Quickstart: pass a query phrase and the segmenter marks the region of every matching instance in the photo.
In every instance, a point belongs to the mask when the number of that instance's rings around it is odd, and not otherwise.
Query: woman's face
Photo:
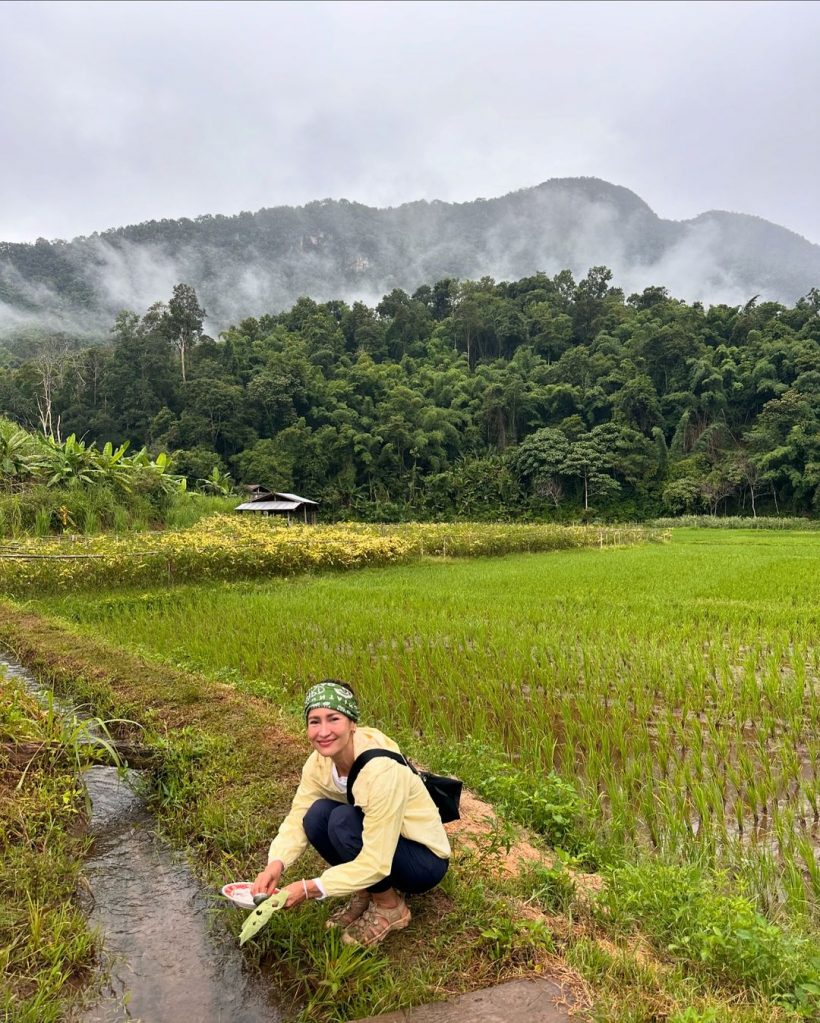
[[[355,723],[345,715],[335,710],[323,708],[318,708],[310,711],[307,717],[307,729],[309,741],[321,756],[328,757],[336,756],[343,752],[351,741],[355,728]]]

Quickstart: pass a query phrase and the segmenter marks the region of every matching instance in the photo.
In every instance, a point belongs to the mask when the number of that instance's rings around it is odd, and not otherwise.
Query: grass
[[[219,514],[232,514],[237,505],[245,499],[236,495],[203,494],[192,490],[172,495],[165,517],[165,528],[170,529],[182,529],[189,528],[204,518]]]
[[[811,1017],[817,1006],[817,879],[814,823],[818,765],[817,539],[804,533],[680,532],[669,546],[452,561],[242,584],[96,593],[41,601],[40,609],[71,623],[70,628],[0,623],[0,638],[75,688],[82,677],[99,713],[136,717],[156,730],[167,754],[155,787],[162,820],[177,841],[192,846],[211,880],[252,871],[285,804],[304,748],[298,744],[298,699],[305,685],[327,674],[354,681],[371,720],[436,767],[452,767],[502,808],[507,818],[527,821],[565,851],[545,875],[506,880],[493,865],[507,837],[500,831],[483,857],[462,849],[442,891],[423,910],[418,927],[378,955],[374,982],[367,956],[358,966],[325,942],[320,908],[279,921],[258,952],[280,963],[285,982],[298,985],[315,1019],[344,1019],[563,962],[587,978],[596,996],[592,1018],[622,1021],[780,1021]],[[604,868],[601,895],[580,899],[560,861]],[[547,928],[526,924],[520,900],[547,913]],[[649,954],[635,955],[636,932]],[[260,811],[260,785],[269,797]]]
[[[11,680],[5,678],[0,686],[0,979],[0,1018],[20,1023],[50,1023],[62,1018],[81,986],[89,980],[96,962],[97,941],[77,903],[76,896],[87,841],[83,836],[85,805],[75,766],[80,753],[74,741],[79,734],[72,724],[67,732],[51,708],[43,708]],[[49,742],[60,740],[64,751],[71,746],[69,758],[40,757],[26,769],[9,755],[11,744],[23,742]]]
[[[253,875],[262,863],[271,835],[290,802],[308,748],[298,723],[276,707],[200,676],[151,663],[99,642],[84,639],[26,611],[4,604],[0,618],[0,640],[46,682],[71,691],[105,715],[117,713],[142,723],[141,741],[156,746],[161,762],[152,781],[152,800],[163,829],[176,844],[186,846],[202,877],[216,889],[228,877]],[[270,965],[285,997],[295,996],[304,1006],[302,1019],[316,1021],[348,1020],[516,975],[544,951],[527,928],[508,928],[502,948],[481,934],[482,927],[504,919],[504,875],[495,868],[490,849],[480,862],[465,849],[459,856],[459,867],[432,898],[419,901],[412,933],[392,952],[359,953],[338,947],[323,926],[330,907],[314,903],[304,911],[275,921],[246,953]],[[224,908],[230,928],[237,936],[244,914]]]
[[[756,530],[787,530],[810,531],[820,529],[820,520],[802,517],[760,516],[761,517],[740,516],[686,515],[675,518],[671,517],[655,519],[653,525],[660,528],[693,528]]]

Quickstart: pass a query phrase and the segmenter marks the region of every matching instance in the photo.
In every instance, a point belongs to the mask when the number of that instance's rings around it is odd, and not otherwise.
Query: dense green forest
[[[636,518],[699,511],[715,514],[815,514],[820,502],[820,291],[815,289],[791,307],[753,299],[744,306],[686,304],[656,286],[625,298],[606,267],[594,267],[577,283],[569,271],[508,282],[440,280],[411,294],[395,289],[372,308],[360,302],[298,300],[287,312],[242,320],[215,339],[203,335],[204,312],[192,287],[178,284],[168,303],[116,316],[110,345],[78,349],[60,335],[30,340],[26,357],[0,369],[0,414],[44,434],[171,451],[175,471],[195,482],[226,470],[238,481],[299,493],[322,502],[324,515],[381,519],[465,517]]]

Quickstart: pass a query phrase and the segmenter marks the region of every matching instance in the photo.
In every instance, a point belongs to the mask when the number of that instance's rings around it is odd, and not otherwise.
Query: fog
[[[320,302],[328,299],[361,300],[373,305],[396,286],[409,291],[443,278],[515,280],[542,271],[551,276],[568,267],[579,280],[592,266],[607,265],[627,295],[653,285],[665,286],[673,296],[690,302],[744,304],[753,296],[791,303],[820,283],[820,248],[782,229],[750,217],[701,217],[685,224],[659,218],[636,195],[596,180],[555,181],[493,201],[458,205],[423,203],[390,211],[320,202],[287,214],[292,232],[287,246],[282,241],[282,213],[230,221],[216,229],[211,222],[188,226],[186,242],[158,224],[142,242],[121,233],[83,238],[56,250],[95,297],[90,310],[60,297],[43,282],[34,283],[0,262],[0,277],[5,293],[17,293],[16,305],[0,304],[0,330],[7,335],[25,324],[99,337],[107,335],[118,311],[129,308],[142,315],[155,302],[168,300],[176,283],[192,283],[207,312],[206,330],[213,336],[245,317],[280,312],[305,294]]]

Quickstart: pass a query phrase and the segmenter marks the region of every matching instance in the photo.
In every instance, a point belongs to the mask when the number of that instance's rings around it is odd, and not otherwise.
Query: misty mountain
[[[500,197],[460,203],[420,201],[382,210],[343,200],[320,200],[301,207],[277,207],[233,216],[209,215],[191,219],[153,221],[66,241],[37,240],[34,244],[0,243],[0,330],[7,336],[30,324],[87,336],[107,334],[116,313],[125,307],[141,313],[156,301],[167,300],[176,282],[192,283],[208,313],[207,328],[214,334],[243,317],[286,309],[302,294],[320,301],[336,298],[374,302],[396,287],[408,291],[446,277],[516,279],[542,270],[551,276],[566,267],[583,277],[590,266],[603,264],[614,270],[614,283],[628,293],[661,284],[678,298],[708,303],[742,304],[755,295],[789,304],[820,284],[820,247],[782,227],[749,215],[712,211],[682,222],[661,219],[630,190],[593,178],[556,179]]]

